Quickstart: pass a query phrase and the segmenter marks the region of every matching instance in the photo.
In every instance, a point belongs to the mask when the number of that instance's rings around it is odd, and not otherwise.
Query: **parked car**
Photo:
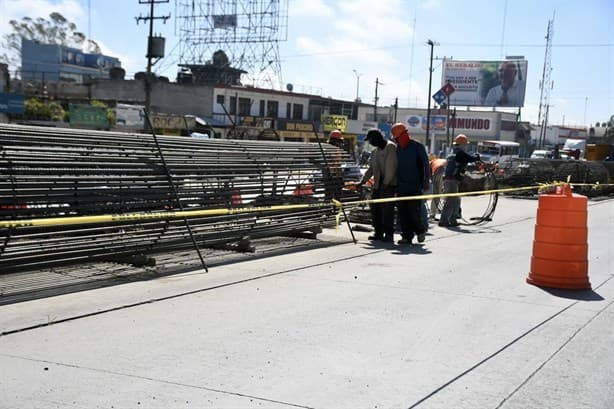
[[[529,158],[534,159],[552,159],[553,155],[551,151],[547,150],[534,150]]]

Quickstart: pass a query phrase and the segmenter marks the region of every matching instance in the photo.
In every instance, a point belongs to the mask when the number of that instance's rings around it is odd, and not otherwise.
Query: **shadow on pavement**
[[[570,290],[551,288],[543,287],[539,287],[544,291],[554,296],[561,298],[577,300],[582,301],[602,301],[605,299],[593,290]]]

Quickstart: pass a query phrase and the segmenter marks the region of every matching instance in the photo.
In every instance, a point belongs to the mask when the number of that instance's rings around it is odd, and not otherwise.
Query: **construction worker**
[[[365,140],[376,148],[371,154],[369,162],[369,167],[358,185],[363,185],[373,176],[374,182],[372,194],[372,199],[389,198],[394,197],[397,180],[397,161],[396,146],[393,142],[385,140],[383,135],[378,128],[373,128],[368,130]],[[375,233],[367,238],[373,241],[381,241],[389,243],[394,243],[394,202],[388,202],[384,203],[371,203],[370,207],[374,232]]]
[[[343,149],[344,147],[344,138],[342,133],[341,130],[337,129],[330,132],[329,135],[328,143],[339,148]]]
[[[431,176],[429,160],[424,145],[412,139],[407,126],[403,123],[395,123],[391,129],[392,138],[396,142],[398,163],[397,174],[397,197],[417,196],[422,195],[424,191],[429,189]],[[397,244],[411,244],[414,236],[417,236],[417,242],[422,243],[425,239],[426,227],[422,216],[423,200],[398,200],[397,205],[402,238]]]
[[[481,160],[479,154],[473,155],[466,152],[468,144],[468,139],[464,134],[460,134],[455,137],[453,144],[453,152],[448,156],[444,176],[444,193],[459,193],[459,186],[465,172],[467,164]],[[439,222],[439,226],[446,227],[455,227],[459,225],[458,219],[460,216],[461,197],[446,197]]]
[[[324,172],[325,194],[325,200],[339,199],[342,193],[344,182],[342,165],[343,159],[343,154],[341,150],[344,148],[344,138],[342,132],[338,129],[330,132],[328,142],[331,145],[341,149],[328,156],[327,165],[328,165]]]

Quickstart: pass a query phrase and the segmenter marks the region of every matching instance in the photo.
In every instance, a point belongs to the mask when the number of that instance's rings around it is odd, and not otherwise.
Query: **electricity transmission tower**
[[[546,39],[546,46],[542,77],[540,84],[540,102],[538,118],[538,124],[540,127],[540,133],[538,141],[538,147],[542,147],[545,141],[548,121],[548,116],[550,104],[550,92],[553,86],[551,79],[551,72],[552,70],[551,63],[552,41],[553,35],[554,13],[553,18],[548,21],[548,25]]]
[[[279,42],[287,40],[288,0],[176,0],[175,25],[175,33],[179,39],[179,65],[210,65],[213,54],[221,49],[228,58],[228,64],[233,68],[246,71],[242,82],[249,85],[262,86],[267,85],[274,89],[281,89],[281,67],[279,53]]]

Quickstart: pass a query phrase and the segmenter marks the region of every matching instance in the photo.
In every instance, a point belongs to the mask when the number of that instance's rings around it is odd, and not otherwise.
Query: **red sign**
[[[441,89],[447,96],[451,95],[455,90],[455,87],[449,82],[447,82]]]

